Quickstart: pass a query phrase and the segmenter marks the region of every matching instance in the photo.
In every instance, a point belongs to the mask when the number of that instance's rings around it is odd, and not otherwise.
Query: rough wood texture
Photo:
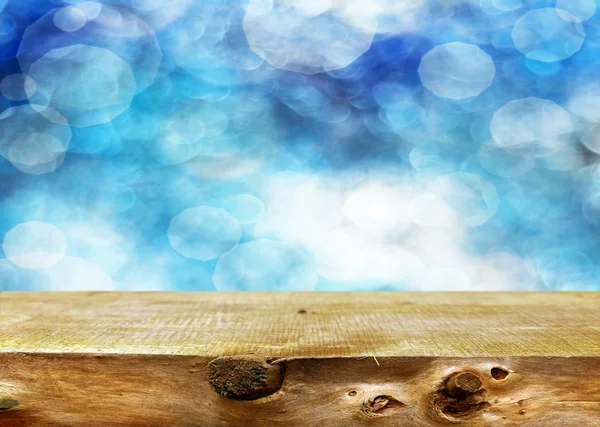
[[[158,354],[199,355],[213,356],[253,354],[269,357],[454,356],[599,356],[600,324],[600,293],[272,293],[97,293],[0,293],[0,325],[3,335],[0,345],[0,352]]]
[[[594,293],[318,293],[289,294],[225,293],[1,293],[0,298],[0,426],[325,426],[508,426],[565,427],[600,426],[600,294]],[[214,374],[219,370],[230,374],[221,382]]]

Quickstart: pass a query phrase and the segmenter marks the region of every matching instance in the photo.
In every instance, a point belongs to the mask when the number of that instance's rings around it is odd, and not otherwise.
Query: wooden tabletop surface
[[[427,356],[463,357],[510,356],[600,356],[600,293],[237,293],[126,293],[77,292],[71,293],[40,293],[0,292],[0,352],[57,353],[164,354],[216,357],[226,355],[252,355],[283,358],[298,357]]]

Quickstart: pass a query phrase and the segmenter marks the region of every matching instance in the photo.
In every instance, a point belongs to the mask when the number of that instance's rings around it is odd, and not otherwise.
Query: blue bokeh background
[[[0,0],[0,290],[536,290],[600,290],[600,19],[595,0],[388,0],[331,2],[311,0],[107,0],[100,3],[71,0]]]

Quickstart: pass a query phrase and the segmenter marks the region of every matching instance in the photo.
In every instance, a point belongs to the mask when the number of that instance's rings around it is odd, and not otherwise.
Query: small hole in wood
[[[7,410],[19,405],[19,401],[15,400],[17,399],[0,397],[0,410]]]
[[[300,309],[296,312],[299,314],[307,314],[307,310],[303,309]]]
[[[492,377],[496,380],[501,380],[505,379],[508,375],[508,371],[504,369],[497,367],[493,367],[490,372]]]
[[[351,391],[347,394],[350,396],[356,396],[357,394],[358,393],[354,390]]]

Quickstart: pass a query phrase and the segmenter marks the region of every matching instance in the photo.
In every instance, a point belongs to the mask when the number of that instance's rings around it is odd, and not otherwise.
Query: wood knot
[[[366,398],[362,404],[362,410],[365,414],[370,415],[384,415],[389,414],[389,411],[406,406],[405,404],[391,396],[385,395],[378,395],[378,396]]]
[[[432,396],[431,406],[434,410],[433,416],[438,420],[453,421],[457,418],[471,415],[491,405],[486,400],[486,391],[482,388],[483,384],[479,376],[471,372],[460,372],[449,377]]]
[[[284,378],[283,371],[283,366],[280,364],[270,364],[264,359],[249,357],[221,357],[211,361],[208,366],[208,380],[211,387],[216,393],[228,398],[242,400],[252,400],[267,396],[274,393],[280,388]]]
[[[20,402],[17,400],[12,398],[0,397],[0,410],[7,410],[19,405]]]
[[[446,388],[448,395],[459,399],[464,398],[471,394],[475,393],[481,389],[482,385],[482,381],[476,374],[469,372],[461,372],[450,377],[446,383]]]

